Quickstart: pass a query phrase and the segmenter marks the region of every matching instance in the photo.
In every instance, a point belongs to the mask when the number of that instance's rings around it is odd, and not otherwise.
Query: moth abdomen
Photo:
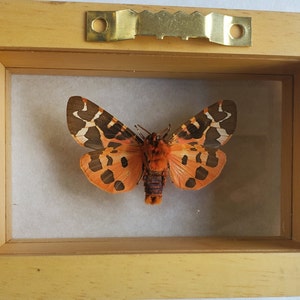
[[[166,175],[164,171],[159,172],[155,171],[147,170],[146,171],[143,178],[144,182],[145,194],[145,203],[153,205],[154,204],[160,204],[162,201],[162,194],[163,188],[165,184],[166,179]]]

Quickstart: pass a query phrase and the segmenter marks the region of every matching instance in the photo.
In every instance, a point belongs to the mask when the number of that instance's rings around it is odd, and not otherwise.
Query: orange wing
[[[132,131],[110,114],[92,102],[79,96],[74,96],[69,99],[67,106],[67,122],[69,130],[76,142],[81,145],[96,150],[83,155],[80,161],[80,167],[88,179],[96,186],[108,192],[115,193],[128,191],[135,187],[142,175],[143,169],[143,164],[142,149],[143,141]]]
[[[226,162],[226,154],[220,150],[207,150],[203,147],[199,145],[178,144],[171,146],[171,151],[169,157],[169,171],[172,182],[179,188],[187,190],[197,190],[203,188],[219,176]]]
[[[91,183],[104,190],[111,193],[117,193],[129,191],[135,187],[141,178],[143,170],[142,163],[142,153],[140,147],[130,145],[128,146],[120,146],[116,149],[108,147],[104,150],[96,150],[83,155],[80,161],[80,166],[82,170]]]

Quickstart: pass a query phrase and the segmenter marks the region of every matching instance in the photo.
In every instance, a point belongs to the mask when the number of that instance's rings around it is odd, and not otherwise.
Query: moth
[[[70,133],[78,144],[94,150],[83,155],[80,160],[80,167],[90,182],[106,192],[115,193],[127,192],[133,189],[142,178],[144,182],[145,194],[145,203],[150,204],[159,204],[162,200],[162,193],[168,173],[175,186],[185,190],[197,190],[203,188],[217,178],[221,172],[226,162],[226,155],[219,148],[229,140],[236,128],[237,116],[237,109],[235,103],[230,100],[222,100],[206,108],[184,123],[167,139],[170,127],[160,133],[152,133],[137,125],[138,135],[106,111],[92,102],[79,96],[74,96],[69,99],[67,106],[67,122]],[[145,137],[142,131],[146,133]]]

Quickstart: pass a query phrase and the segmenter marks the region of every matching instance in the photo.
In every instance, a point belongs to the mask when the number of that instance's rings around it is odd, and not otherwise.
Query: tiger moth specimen
[[[75,140],[81,145],[94,150],[82,156],[80,160],[80,167],[88,179],[95,185],[105,191],[112,193],[119,193],[128,191],[134,188],[143,177],[145,192],[145,203],[150,204],[159,204],[162,200],[162,191],[166,181],[166,176],[169,174],[173,183],[179,188],[187,190],[198,190],[209,184],[218,177],[226,162],[226,154],[218,149],[228,141],[236,128],[237,112],[235,103],[230,100],[222,100],[206,108],[183,124],[166,141],[167,131],[160,133],[150,133],[141,127],[148,134],[145,138],[141,133],[137,135],[113,116],[92,102],[79,96],[74,96],[69,99],[67,106],[67,121],[69,130]]]

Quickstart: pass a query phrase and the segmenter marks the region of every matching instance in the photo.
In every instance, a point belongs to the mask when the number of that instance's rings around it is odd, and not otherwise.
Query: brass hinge
[[[166,36],[175,37],[179,37],[185,40],[192,38],[208,38],[210,42],[216,43],[229,46],[251,46],[251,17],[240,17],[224,15],[216,13],[211,13],[205,16],[197,12],[190,14],[180,11],[173,14],[166,11],[161,11],[157,13],[146,11],[138,13],[130,9],[125,10],[111,11],[87,11],[86,33],[87,41],[105,41],[107,42],[134,39],[136,35],[156,36],[158,39],[162,39]]]

